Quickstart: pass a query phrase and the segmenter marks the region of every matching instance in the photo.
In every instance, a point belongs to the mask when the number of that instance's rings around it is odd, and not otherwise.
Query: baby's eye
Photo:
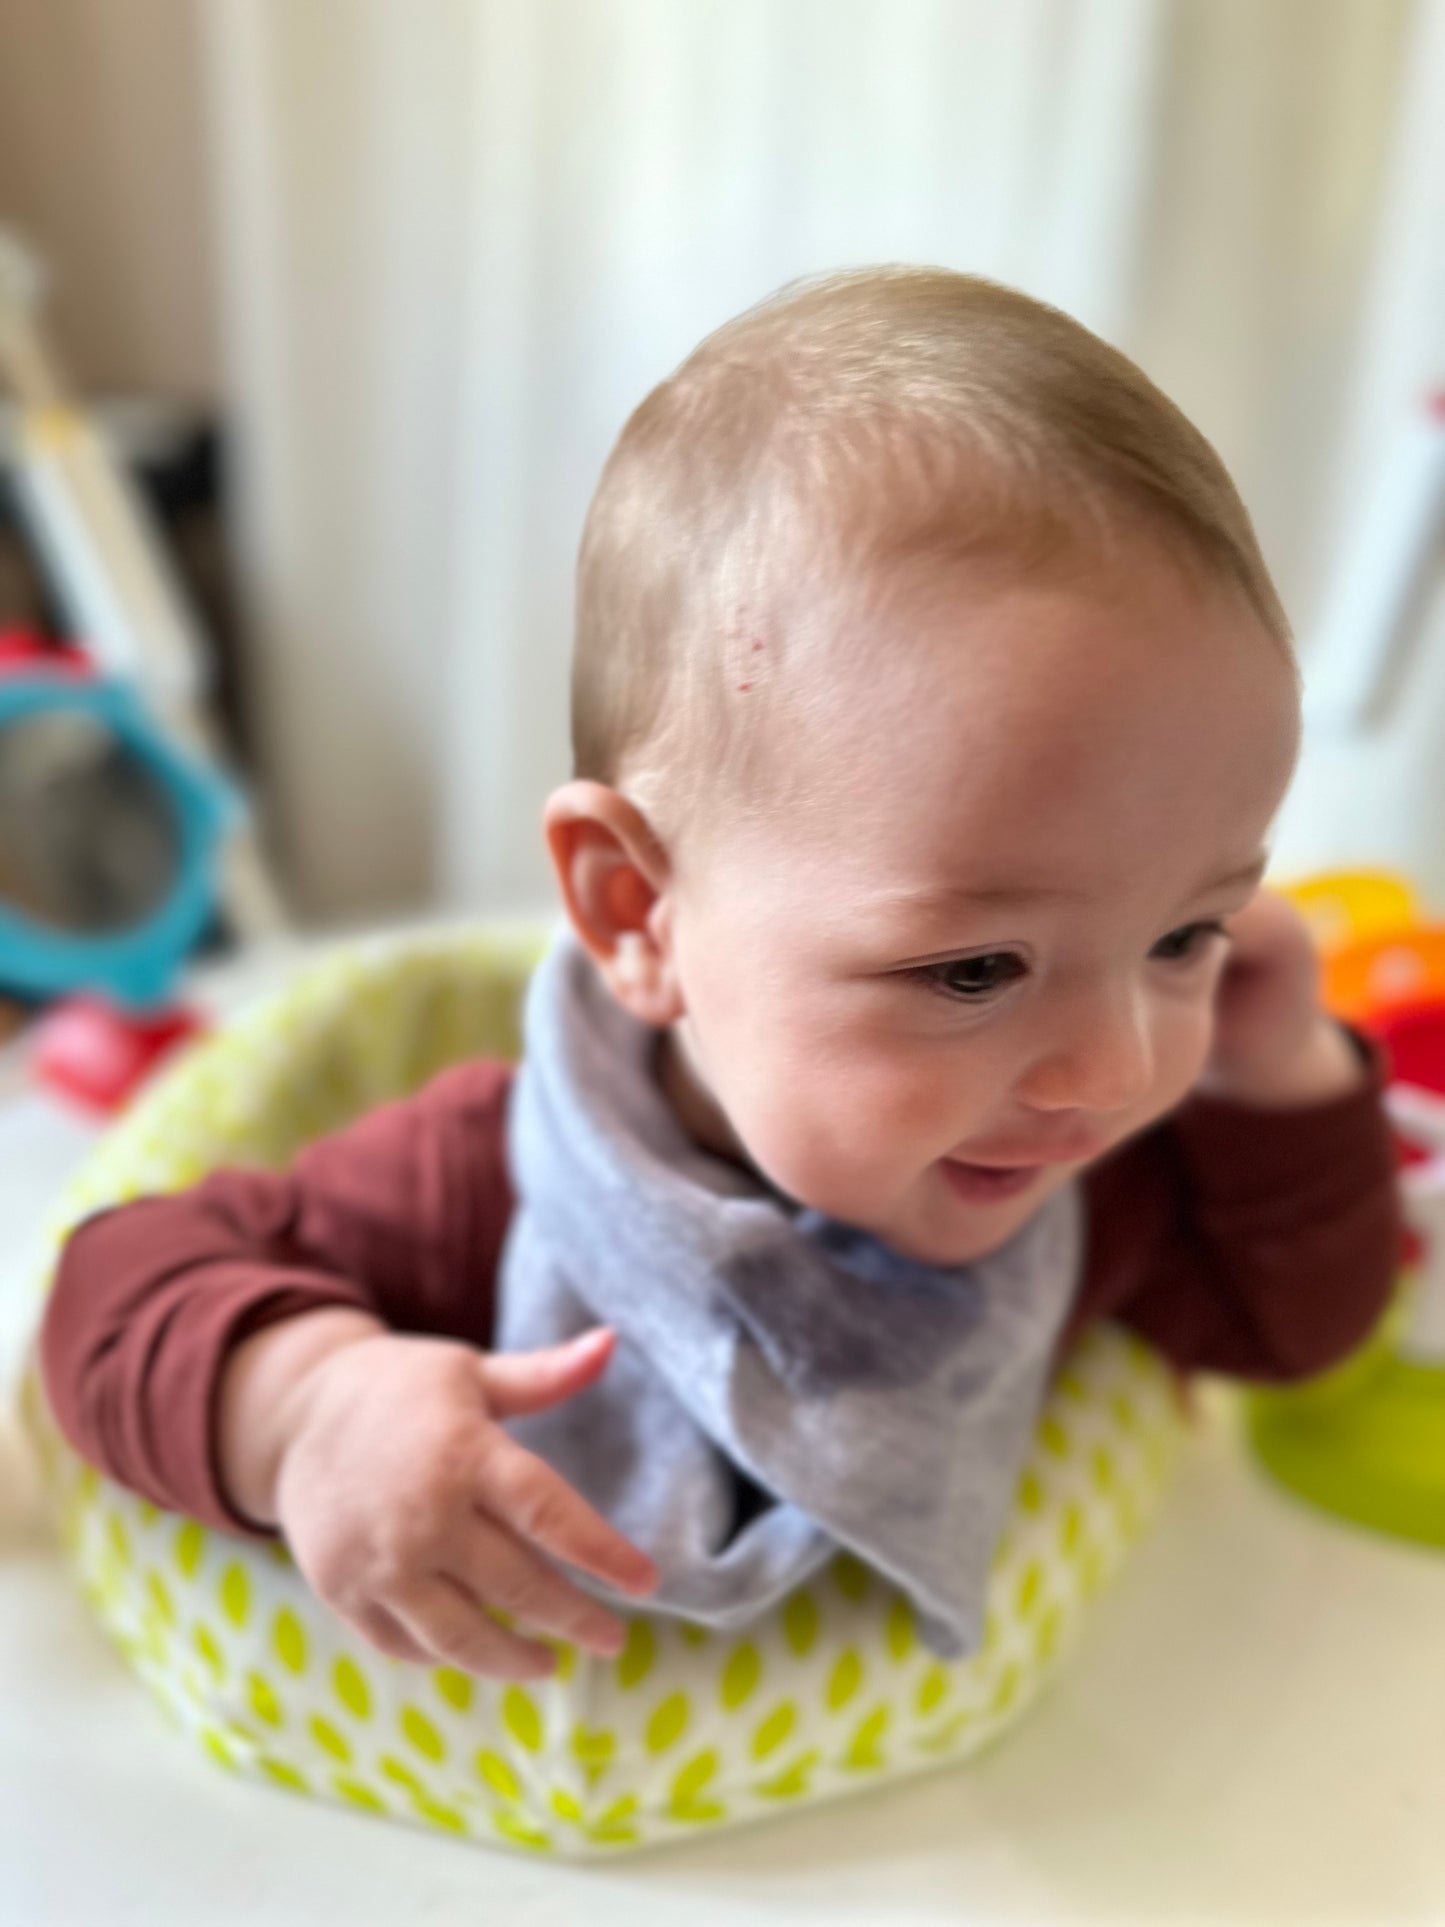
[[[1012,952],[994,952],[951,960],[926,967],[922,973],[933,986],[959,998],[981,1001],[1005,988],[1027,974],[1027,966],[1023,958]]]
[[[1203,956],[1216,940],[1227,938],[1227,930],[1220,920],[1205,920],[1184,925],[1159,940],[1149,954],[1156,959],[1175,962],[1190,961]]]

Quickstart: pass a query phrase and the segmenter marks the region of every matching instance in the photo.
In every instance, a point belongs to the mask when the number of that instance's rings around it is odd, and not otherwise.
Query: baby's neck
[[[701,1149],[744,1168],[755,1176],[759,1176],[727,1117],[696,1066],[686,1039],[676,1026],[662,1033],[657,1043],[656,1074],[660,1086],[676,1118],[691,1141]]]

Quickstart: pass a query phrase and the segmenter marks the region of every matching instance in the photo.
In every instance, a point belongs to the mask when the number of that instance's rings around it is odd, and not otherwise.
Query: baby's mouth
[[[957,1196],[969,1203],[981,1204],[1000,1203],[1021,1195],[1041,1174],[1045,1166],[1039,1163],[1016,1165],[987,1165],[946,1158],[939,1161],[943,1175]]]

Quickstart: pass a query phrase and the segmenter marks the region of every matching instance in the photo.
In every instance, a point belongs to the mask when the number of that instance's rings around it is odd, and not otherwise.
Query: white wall
[[[442,687],[452,622],[449,562],[454,535],[455,418],[465,362],[463,288],[476,83],[472,7],[467,0],[432,0],[416,11],[387,0],[215,0],[206,7],[208,97],[217,193],[215,218],[229,411],[237,460],[236,545],[270,823],[296,907],[324,919],[422,902],[433,890],[444,748]]]
[[[1399,439],[1417,419],[1427,392],[1445,393],[1445,0],[1429,0],[1412,14],[1381,217],[1374,232],[1359,343],[1342,395],[1340,451],[1321,524],[1327,547],[1320,574],[1342,596],[1354,572],[1375,562],[1369,510],[1378,499],[1392,512],[1386,479],[1399,457]],[[1309,733],[1300,771],[1278,828],[1277,855],[1280,870],[1298,873],[1336,863],[1389,863],[1413,877],[1437,915],[1445,915],[1445,526],[1437,499],[1433,560],[1427,557],[1417,599],[1403,626],[1404,667],[1386,680],[1360,726],[1344,733],[1326,722]],[[1321,686],[1330,680],[1332,664],[1309,664]],[[1369,640],[1345,633],[1333,638],[1346,650]]]
[[[1306,646],[1319,606],[1332,531],[1350,392],[1415,6],[1411,0],[1178,0],[1172,6],[1153,160],[1153,190],[1145,269],[1127,343],[1155,379],[1202,425],[1221,451],[1255,516],[1260,538],[1298,632]]]

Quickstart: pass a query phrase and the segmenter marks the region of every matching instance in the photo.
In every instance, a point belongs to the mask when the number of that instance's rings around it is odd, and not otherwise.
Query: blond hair
[[[973,275],[891,267],[797,282],[717,330],[633,412],[607,462],[587,519],[579,561],[572,717],[575,774],[626,788],[668,828],[724,783],[754,801],[773,792],[764,777],[759,714],[781,705],[807,616],[841,587],[855,592],[883,567],[916,558],[993,559],[1013,568],[1098,560],[1119,526],[1146,523],[1186,561],[1237,585],[1271,636],[1288,648],[1289,628],[1241,500],[1211,444],[1133,363],[1063,312]]]

